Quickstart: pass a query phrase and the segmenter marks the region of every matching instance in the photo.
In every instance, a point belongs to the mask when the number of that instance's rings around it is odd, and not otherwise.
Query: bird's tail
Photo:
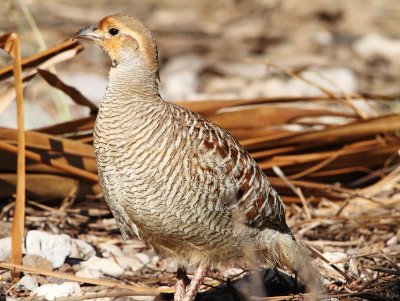
[[[280,264],[282,264],[298,275],[299,279],[306,285],[307,291],[313,295],[321,295],[323,292],[323,287],[318,273],[313,266],[308,250],[298,242],[295,239],[291,234],[286,234],[284,235],[279,235],[277,246],[278,250],[278,254],[281,254],[281,260]]]
[[[296,274],[299,278],[306,286],[308,292],[315,296],[321,296],[324,290],[318,273],[314,268],[312,264],[311,259],[308,254],[308,250],[297,242],[293,236],[289,233],[284,234],[280,233],[276,237],[275,243],[269,245],[268,250],[265,250],[264,258],[266,262],[270,262],[270,264],[279,266],[280,267],[286,267]],[[320,298],[317,297],[312,299],[318,300]],[[271,256],[273,254],[276,256]]]

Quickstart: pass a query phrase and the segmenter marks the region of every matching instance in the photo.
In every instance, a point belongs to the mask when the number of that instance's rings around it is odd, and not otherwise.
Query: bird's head
[[[108,54],[113,62],[113,66],[122,65],[146,65],[152,73],[158,75],[158,56],[156,43],[150,31],[139,19],[129,16],[121,14],[117,14],[105,17],[97,24],[88,26],[83,28],[74,35],[72,39],[85,39],[92,40],[103,48]]]

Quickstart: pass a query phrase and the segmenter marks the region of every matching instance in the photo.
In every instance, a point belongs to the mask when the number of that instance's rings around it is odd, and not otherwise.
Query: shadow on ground
[[[304,286],[289,275],[281,271],[273,269],[268,269],[264,270],[251,272],[239,280],[230,281],[229,279],[226,283],[199,294],[195,301],[218,301],[222,300],[227,301],[243,301],[248,300],[250,296],[264,297],[281,296],[292,294],[303,293],[304,291]],[[173,294],[163,294],[154,299],[157,301],[166,301],[173,300]]]

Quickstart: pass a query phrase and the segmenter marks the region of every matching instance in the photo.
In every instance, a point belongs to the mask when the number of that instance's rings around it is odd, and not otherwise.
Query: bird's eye
[[[118,34],[119,30],[115,28],[111,28],[111,30],[110,28],[108,32],[110,33],[108,34],[114,35]]]

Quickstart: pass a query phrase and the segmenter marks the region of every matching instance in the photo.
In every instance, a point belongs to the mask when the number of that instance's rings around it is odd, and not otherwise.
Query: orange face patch
[[[110,40],[106,39],[101,41],[100,40],[99,44],[109,55],[112,60],[117,60],[117,62],[120,58],[120,50],[121,44],[120,39],[116,39]]]
[[[97,40],[96,43],[102,47],[109,55],[113,61],[119,61],[122,59],[121,54],[131,53],[134,56],[140,56],[142,60],[146,60],[151,70],[157,73],[158,69],[158,63],[157,48],[154,40],[149,30],[145,27],[141,21],[135,18],[120,14],[114,14],[116,15],[107,16],[100,20],[96,29],[102,38]],[[113,28],[117,29],[120,32],[117,34],[113,34],[108,31]]]
[[[111,27],[112,27],[113,23],[112,20],[112,16],[107,16],[105,17],[101,20],[100,21],[98,25],[98,28],[102,31],[104,31]]]

